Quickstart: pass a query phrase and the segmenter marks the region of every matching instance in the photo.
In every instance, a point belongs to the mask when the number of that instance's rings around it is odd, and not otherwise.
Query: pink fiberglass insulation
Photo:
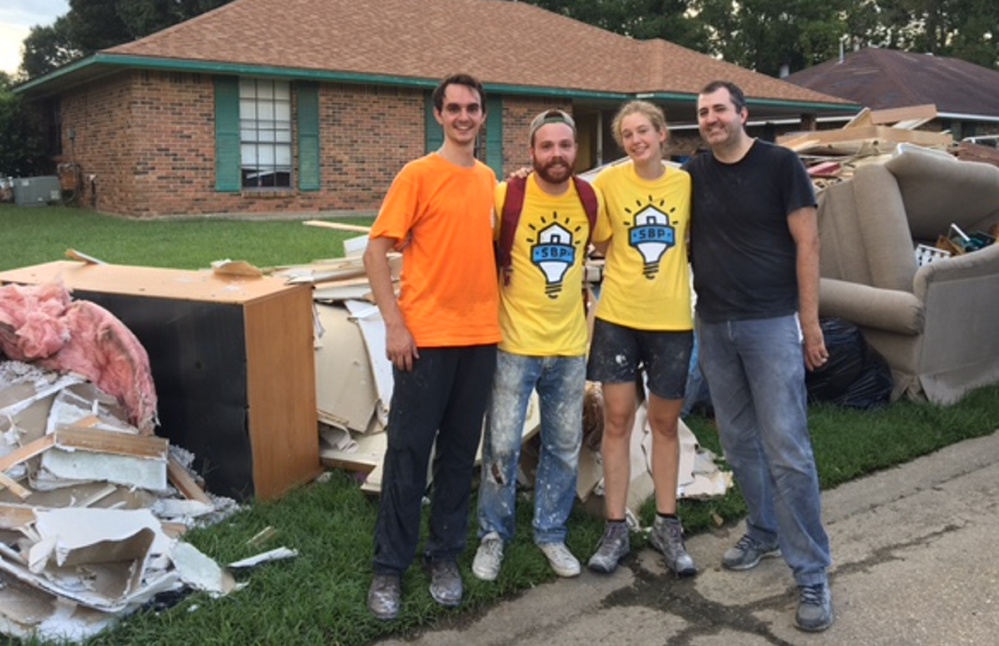
[[[147,353],[133,333],[110,312],[96,304],[85,300],[72,300],[67,289],[60,282],[35,286],[8,285],[0,287],[0,350],[11,359],[36,363],[43,368],[81,374],[119,402],[128,411],[129,421],[143,433],[151,434],[157,422],[156,408],[157,401]]]

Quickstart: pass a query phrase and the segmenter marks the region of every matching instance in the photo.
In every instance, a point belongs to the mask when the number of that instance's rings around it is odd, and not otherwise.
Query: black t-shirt
[[[733,164],[720,163],[710,152],[699,154],[683,166],[692,176],[691,254],[698,316],[708,322],[770,318],[792,314],[798,310],[798,297],[795,244],[787,224],[787,216],[795,210],[816,204],[812,184],[798,156],[788,149],[757,140],[741,160]]]

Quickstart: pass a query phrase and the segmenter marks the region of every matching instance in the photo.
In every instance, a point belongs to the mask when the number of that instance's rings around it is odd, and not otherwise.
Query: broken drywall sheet
[[[316,303],[315,308],[323,333],[319,339],[315,357],[317,392],[317,410],[321,422],[356,432],[363,433],[367,431],[378,406],[378,395],[370,362],[360,327],[350,317],[346,308],[336,305],[327,305]]]
[[[378,396],[378,403],[375,411],[381,423],[387,426],[388,410],[391,399],[394,381],[391,362],[387,359],[386,348],[386,333],[384,323],[377,307],[369,303],[361,301],[349,301],[344,302],[353,320],[355,320],[362,333]]]
[[[253,568],[263,563],[280,560],[298,557],[299,551],[285,547],[280,547],[228,564],[228,568],[233,569],[240,569]]]
[[[226,570],[222,568],[213,560],[188,543],[176,542],[170,552],[170,557],[181,579],[188,585],[194,589],[206,592],[215,599],[245,586],[247,584],[237,584],[231,574]]]

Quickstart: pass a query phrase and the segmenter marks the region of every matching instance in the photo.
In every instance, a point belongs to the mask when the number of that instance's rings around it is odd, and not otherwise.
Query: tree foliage
[[[663,38],[750,69],[775,76],[785,67],[791,72],[837,57],[841,46],[846,49],[873,46],[957,57],[990,68],[999,69],[999,1],[985,0],[527,0],[533,4],[621,34],[639,38]]]
[[[50,165],[44,154],[44,136],[36,111],[24,109],[21,99],[11,91],[14,80],[7,73],[0,71],[0,177],[25,177],[40,174]]]
[[[225,4],[232,0],[70,0],[68,13],[57,19],[53,26],[34,26],[25,41],[25,50],[20,70],[21,77],[31,78],[47,73],[63,65],[101,50],[146,36]]]

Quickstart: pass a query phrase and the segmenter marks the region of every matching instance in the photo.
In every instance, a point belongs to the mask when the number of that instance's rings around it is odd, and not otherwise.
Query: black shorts
[[[693,331],[645,331],[619,325],[597,318],[594,324],[593,334],[587,368],[587,380],[611,384],[637,382],[639,371],[645,371],[649,391],[663,399],[683,399],[693,342]]]

